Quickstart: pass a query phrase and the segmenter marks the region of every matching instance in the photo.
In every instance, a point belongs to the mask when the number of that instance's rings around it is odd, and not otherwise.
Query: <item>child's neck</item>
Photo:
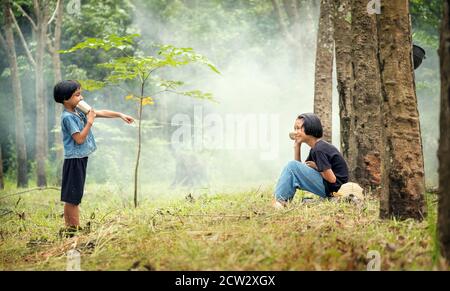
[[[68,111],[71,112],[75,112],[75,107],[69,106],[71,105],[64,104],[64,108]]]
[[[320,139],[321,138],[310,137],[312,138],[309,138],[306,140],[305,141],[311,149],[314,148],[314,147],[316,144]]]

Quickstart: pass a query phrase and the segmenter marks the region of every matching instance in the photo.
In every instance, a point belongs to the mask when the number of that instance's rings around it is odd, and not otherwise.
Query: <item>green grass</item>
[[[101,185],[88,185],[81,209],[83,226],[90,225],[90,231],[69,239],[60,238],[58,232],[63,225],[62,210],[58,192],[51,190],[33,192],[1,199],[6,195],[15,191],[0,192],[0,270],[65,270],[68,250],[75,248],[81,252],[81,269],[86,270],[127,270],[132,268],[140,270],[367,270],[367,255],[370,250],[377,250],[381,254],[381,270],[434,270],[447,268],[439,257],[435,236],[436,224],[436,196],[428,194],[429,217],[421,222],[411,220],[399,221],[378,219],[379,204],[377,200],[368,200],[360,207],[345,203],[321,201],[305,205],[299,202],[303,193],[299,192],[294,201],[284,210],[276,210],[271,207],[271,188],[250,188],[232,193],[212,193],[197,191],[192,195],[193,199],[185,199],[186,194],[183,190],[173,191],[162,188],[144,188],[139,208],[133,209],[130,191]]]

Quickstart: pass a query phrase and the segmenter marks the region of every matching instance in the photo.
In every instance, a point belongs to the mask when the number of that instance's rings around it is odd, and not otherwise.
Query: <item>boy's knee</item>
[[[286,166],[288,169],[293,170],[301,168],[304,164],[298,161],[294,160],[293,160],[289,162],[288,163]]]

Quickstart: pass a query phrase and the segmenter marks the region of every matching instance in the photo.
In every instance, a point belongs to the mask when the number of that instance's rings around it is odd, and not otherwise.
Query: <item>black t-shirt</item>
[[[312,161],[316,163],[317,168],[320,173],[328,169],[332,170],[336,177],[336,183],[330,183],[323,179],[324,184],[326,192],[329,197],[332,192],[337,192],[342,184],[348,183],[348,167],[342,155],[335,146],[323,140],[319,140],[314,147],[311,149],[306,161]]]

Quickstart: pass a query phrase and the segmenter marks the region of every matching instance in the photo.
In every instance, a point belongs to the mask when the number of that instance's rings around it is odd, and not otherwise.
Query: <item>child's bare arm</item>
[[[321,176],[328,182],[331,183],[335,183],[336,181],[336,177],[332,169],[327,169],[322,172],[320,172]],[[318,169],[316,163],[313,161],[307,161],[306,164],[310,167],[318,171]]]
[[[120,118],[129,124],[133,122],[134,120],[133,118],[129,116],[122,113],[113,111],[105,110],[97,110],[99,111],[95,111],[97,117],[106,118]]]
[[[331,169],[327,169],[320,173],[325,180],[330,183],[336,183],[337,178],[336,177],[334,173]]]
[[[97,117],[104,118],[119,118],[121,113],[113,111],[105,110],[95,110],[96,114]]]
[[[90,111],[87,116],[87,122],[85,126],[81,132],[74,133],[72,136],[76,143],[79,144],[83,144],[85,141],[89,133],[90,128],[91,128],[96,117],[96,113],[94,111]]]
[[[295,142],[294,145],[294,159],[297,161],[301,162],[301,142],[299,143]]]

